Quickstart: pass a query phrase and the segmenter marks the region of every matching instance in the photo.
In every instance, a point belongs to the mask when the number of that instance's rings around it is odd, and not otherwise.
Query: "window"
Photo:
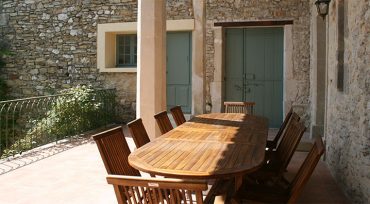
[[[124,73],[131,72],[137,72],[137,22],[125,22],[121,23],[115,23],[97,24],[97,67],[100,72],[120,72]],[[167,20],[167,31],[190,31],[194,30],[194,19],[188,19],[184,20]]]
[[[137,65],[137,35],[135,34],[119,34],[121,35],[117,35],[116,46],[117,46],[116,53],[116,67],[132,67]]]

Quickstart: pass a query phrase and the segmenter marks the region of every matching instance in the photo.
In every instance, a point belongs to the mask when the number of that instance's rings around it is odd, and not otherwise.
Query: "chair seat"
[[[247,175],[248,178],[262,182],[272,181],[276,181],[276,177],[279,177],[280,172],[279,172],[281,165],[280,159],[278,157],[277,153],[274,151],[266,151],[265,156],[265,163],[261,168],[256,171],[252,173]]]
[[[288,188],[278,185],[267,185],[259,184],[248,182],[243,182],[243,184],[239,190],[236,195],[236,199],[243,202],[240,203],[248,202],[247,201],[249,200],[261,202],[274,203],[285,203],[288,201],[289,197],[289,192]]]

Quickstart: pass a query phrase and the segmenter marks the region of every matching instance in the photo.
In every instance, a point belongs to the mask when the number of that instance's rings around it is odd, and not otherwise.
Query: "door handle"
[[[238,85],[234,85],[234,88],[236,88],[236,90],[241,91],[242,89],[242,87]]]
[[[247,83],[246,86],[257,86],[255,87],[261,86],[265,86],[263,84],[255,83]]]
[[[245,74],[245,79],[248,80],[254,80],[255,78],[255,74]]]

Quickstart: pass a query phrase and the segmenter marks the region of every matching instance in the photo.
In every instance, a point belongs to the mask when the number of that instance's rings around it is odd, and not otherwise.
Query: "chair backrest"
[[[155,119],[159,127],[162,134],[164,134],[173,129],[173,127],[170,121],[166,111],[162,111],[154,116]]]
[[[150,140],[145,128],[142,122],[142,120],[143,119],[139,118],[127,124],[136,146],[138,148],[150,142]]]
[[[130,153],[130,150],[126,140],[123,134],[121,125],[119,126],[97,134],[93,135],[93,138],[97,145],[101,156],[108,174],[137,176],[140,176],[140,172],[134,168],[129,165],[128,161],[128,157]]]
[[[291,120],[291,121],[288,125],[286,131],[284,131],[283,136],[283,137],[276,150],[279,159],[281,163],[280,168],[280,172],[278,172],[282,175],[283,171],[284,172],[288,165],[306,129],[306,128],[303,123],[296,120]],[[297,117],[293,115],[297,113],[293,113],[293,114],[292,117]]]
[[[203,202],[203,198],[202,191],[207,190],[207,185],[205,181],[199,180],[167,179],[169,178],[145,178],[129,176],[122,176],[109,175],[107,178],[107,182],[113,185],[116,192],[117,199],[119,204],[128,203],[143,204],[149,203],[153,204],[164,203],[170,204],[187,203],[191,204],[195,203],[202,204]],[[124,194],[117,193],[120,187],[124,190]]]
[[[293,114],[293,110],[292,107],[286,116],[283,122],[283,123],[279,129],[279,130],[273,141],[276,145],[277,144],[283,133],[285,131],[288,124],[291,120],[294,120],[299,121],[300,119],[300,118],[297,114]]]
[[[304,161],[295,177],[292,182],[290,186],[290,197],[288,203],[296,203],[296,201],[298,197],[303,189],[304,185],[306,184],[313,172],[325,150],[325,148],[322,140],[321,137],[317,137],[313,146],[309,153]]]
[[[253,110],[255,103],[256,102],[232,102],[226,101],[228,102],[224,102],[225,109],[225,113],[243,113],[253,115]]]
[[[171,107],[170,111],[174,119],[177,126],[178,126],[186,122],[186,121],[185,117],[181,108],[181,106],[176,106],[172,108]]]

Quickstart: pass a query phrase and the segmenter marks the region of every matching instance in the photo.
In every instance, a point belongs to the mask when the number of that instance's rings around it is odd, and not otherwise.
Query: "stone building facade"
[[[356,203],[370,203],[370,49],[370,2],[365,0],[355,1],[336,0],[331,2],[329,15],[327,17],[327,33],[328,39],[327,96],[325,136],[327,147],[326,159],[331,171],[337,180],[342,186],[350,199]],[[338,81],[343,77],[343,88],[338,87]],[[343,69],[343,72],[338,70]]]
[[[136,85],[136,73],[100,73],[97,67],[97,25],[108,23],[137,22],[137,0],[111,0],[107,1],[93,0],[80,0],[76,1],[60,0],[4,0],[0,2],[1,21],[1,38],[8,42],[14,55],[8,58],[6,68],[1,71],[11,91],[11,96],[15,98],[52,94],[59,90],[72,87],[81,84],[86,84],[101,88],[116,88],[123,112],[123,118],[126,122],[135,117]],[[168,19],[183,19],[192,18],[192,3],[188,0],[169,0],[167,4]]]
[[[370,203],[370,124],[369,119],[370,109],[369,36],[370,6],[368,0],[351,1],[347,0],[332,0],[326,22],[316,28],[318,21],[314,4],[315,0],[272,0],[268,1],[252,0],[205,0],[205,58],[203,80],[205,91],[203,95],[205,103],[203,112],[220,111],[216,107],[221,106],[222,96],[220,89],[222,68],[219,64],[219,44],[222,39],[222,30],[213,24],[220,22],[251,21],[268,21],[287,20],[292,21],[291,25],[284,26],[286,32],[284,52],[288,65],[284,71],[285,94],[284,103],[286,112],[291,106],[300,114],[308,127],[312,122],[316,128],[311,132],[323,134],[327,147],[326,160],[332,172],[347,194],[356,203]],[[123,117],[126,122],[135,117],[136,89],[136,72],[100,72],[97,67],[97,24],[132,22],[137,22],[137,0],[79,0],[75,1],[63,0],[0,0],[0,20],[1,38],[8,42],[15,55],[7,58],[7,67],[0,71],[10,87],[12,97],[23,97],[49,94],[61,89],[67,88],[80,84],[88,84],[102,88],[116,88],[120,102],[125,112]],[[167,20],[194,19],[194,13],[200,0],[167,0]],[[338,65],[343,67],[343,91],[338,89]],[[321,36],[328,48],[319,47],[319,43],[315,44]],[[342,51],[343,61],[338,61],[338,50]],[[323,53],[327,55],[321,62],[318,58]],[[338,18],[340,11],[344,11],[343,16]],[[341,19],[345,19],[344,25],[340,26]],[[324,76],[323,80],[318,80],[318,76]]]
[[[96,66],[96,58],[97,48],[96,41],[98,24],[125,22],[137,22],[137,1],[131,0],[101,2],[103,1],[49,1],[25,0],[23,1],[2,1],[2,13],[6,22],[2,27],[2,35],[11,45],[15,55],[8,60],[8,64],[5,70],[7,82],[11,88],[13,97],[19,97],[49,94],[61,89],[81,84],[90,84],[96,87],[113,87],[118,90],[120,101],[128,115],[132,115],[135,108],[136,78],[136,73],[100,73]],[[207,107],[207,111],[213,111],[210,107],[214,106],[211,95],[211,87],[214,80],[214,49],[213,22],[228,21],[272,20],[290,19],[294,21],[293,28],[293,67],[291,80],[287,86],[294,87],[287,95],[286,101],[287,107],[294,106],[308,122],[309,120],[309,31],[309,11],[307,1],[297,1],[265,2],[261,4],[256,1],[213,1],[206,1],[206,75],[205,79],[206,89],[205,95]],[[184,0],[167,0],[167,19],[175,20],[193,18],[193,3],[198,1]]]
[[[284,103],[285,113],[293,106],[295,111],[300,113],[300,116],[305,119],[307,125],[309,125],[310,117],[310,103],[309,94],[310,86],[309,82],[310,78],[310,46],[309,42],[310,36],[310,5],[308,1],[304,0],[263,1],[243,1],[237,0],[233,1],[219,0],[208,0],[206,6],[206,94],[206,102],[210,109],[215,106],[211,93],[218,92],[212,90],[217,79],[214,78],[215,70],[215,47],[214,49],[215,40],[214,23],[219,22],[248,21],[266,21],[293,20],[291,31],[291,35],[285,43],[284,54],[287,58],[284,60],[292,62],[286,62],[286,64],[291,63],[291,66],[285,66],[284,71],[285,92]],[[287,45],[292,48],[291,52],[287,52]]]

